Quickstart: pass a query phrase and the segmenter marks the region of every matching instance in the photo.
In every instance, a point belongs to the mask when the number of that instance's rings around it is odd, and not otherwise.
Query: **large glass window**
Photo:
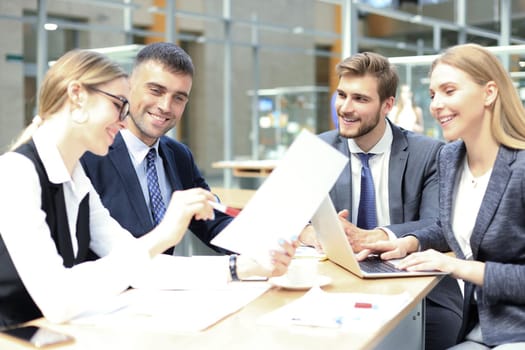
[[[24,66],[24,107],[25,123],[28,124],[36,113],[37,90],[36,83],[37,40],[38,37],[37,32],[36,17],[37,15],[35,11],[24,11],[24,18],[33,18],[35,21],[28,22],[24,22],[23,26],[24,40],[23,52]],[[54,30],[47,30],[48,41],[47,52],[49,61],[55,60],[69,50],[80,47],[82,40],[86,41],[87,34],[78,30],[62,28],[59,26]],[[54,24],[56,20],[67,20],[79,23],[85,22],[85,19],[78,17],[67,17],[48,14],[48,24]]]

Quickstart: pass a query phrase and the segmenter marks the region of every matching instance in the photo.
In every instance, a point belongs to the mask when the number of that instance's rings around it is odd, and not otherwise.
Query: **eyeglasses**
[[[118,100],[122,103],[119,108],[119,119],[120,121],[124,121],[128,115],[130,107],[129,102],[127,99],[121,96],[114,95],[94,87],[89,87],[90,89],[103,94],[110,97]]]

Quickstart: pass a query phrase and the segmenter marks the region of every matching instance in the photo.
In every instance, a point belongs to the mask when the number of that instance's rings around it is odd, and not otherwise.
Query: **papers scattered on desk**
[[[270,269],[271,265],[268,250],[279,248],[278,243],[279,239],[291,240],[292,236],[298,236],[315,212],[339,176],[344,167],[348,162],[347,157],[310,132],[303,130],[288,149],[278,165],[255,193],[240,214],[218,235],[210,243],[238,253],[246,254]]]
[[[409,302],[409,295],[405,293],[393,295],[388,295],[353,293],[332,293],[326,292],[319,288],[312,288],[302,297],[278,309],[263,316],[259,320],[260,324],[280,326],[304,326],[343,329],[354,329],[371,327],[386,322],[397,314]]]
[[[72,321],[73,324],[92,325],[99,327],[125,329],[130,331],[187,332],[201,331],[213,325],[229,315],[237,311],[267,291],[270,287],[268,283],[254,282],[238,282],[229,284],[223,289],[170,290],[134,289],[126,292],[119,296],[114,302],[113,308],[106,308],[106,312],[98,312],[87,314]]]

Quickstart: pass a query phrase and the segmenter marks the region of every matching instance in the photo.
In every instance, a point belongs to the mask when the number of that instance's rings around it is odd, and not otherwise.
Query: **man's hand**
[[[361,229],[356,226],[347,220],[349,213],[346,209],[339,212],[338,214],[341,221],[346,235],[352,247],[354,252],[357,253],[364,249],[363,244],[374,243],[380,241],[388,241],[389,238],[386,232],[379,228],[370,230]]]
[[[316,232],[312,224],[307,224],[303,230],[300,234],[298,240],[301,245],[306,246],[314,247],[317,251],[322,252],[322,248],[317,238]]]

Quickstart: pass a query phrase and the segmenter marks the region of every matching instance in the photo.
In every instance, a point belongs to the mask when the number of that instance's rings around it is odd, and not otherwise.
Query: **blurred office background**
[[[305,128],[317,133],[334,127],[331,115],[330,98],[337,85],[334,67],[342,58],[359,51],[374,51],[388,56],[398,66],[402,82],[411,88],[414,102],[423,112],[425,134],[440,138],[440,131],[428,113],[427,71],[431,56],[456,43],[475,42],[495,49],[515,78],[516,86],[525,98],[523,73],[525,60],[525,0],[519,0],[179,0],[0,0],[0,146],[3,152],[24,127],[30,122],[35,112],[38,85],[49,64],[68,50],[75,48],[88,48],[103,51],[129,69],[135,53],[144,45],[156,41],[175,41],[192,56],[196,69],[192,93],[184,116],[172,136],[189,145],[199,166],[211,184],[226,187],[240,187],[239,180],[228,170],[213,167],[212,163],[222,160],[247,160],[278,159],[300,130]]]

